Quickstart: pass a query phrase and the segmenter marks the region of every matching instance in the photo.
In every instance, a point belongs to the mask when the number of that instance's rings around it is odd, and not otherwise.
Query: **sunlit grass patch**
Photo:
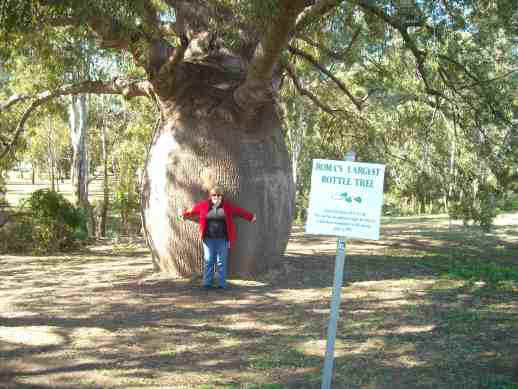
[[[250,367],[259,370],[266,370],[278,368],[303,368],[320,366],[322,358],[317,356],[306,354],[293,347],[288,346],[280,349],[266,350],[262,353],[257,354],[251,357],[250,362]]]

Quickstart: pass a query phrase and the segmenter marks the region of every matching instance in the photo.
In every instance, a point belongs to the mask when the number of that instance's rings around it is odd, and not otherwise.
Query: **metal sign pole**
[[[338,250],[335,262],[334,285],[332,296],[331,309],[327,333],[327,342],[322,383],[321,389],[330,389],[331,387],[334,359],[334,349],[337,329],[337,325],[339,314],[339,309],[341,297],[341,290],[343,282],[343,274],[345,259],[345,249],[346,243],[344,239],[339,239],[337,245],[337,250]]]
[[[332,295],[330,318],[329,321],[327,335],[327,342],[323,373],[322,384],[321,389],[330,389],[331,387],[334,359],[334,350],[337,328],[337,324],[339,316],[339,310],[341,298],[341,291],[343,283],[343,278],[345,259],[345,253],[346,243],[345,238],[339,238],[337,242],[337,253],[335,261],[334,284]],[[347,161],[355,161],[355,153],[351,151],[346,154],[345,159]]]

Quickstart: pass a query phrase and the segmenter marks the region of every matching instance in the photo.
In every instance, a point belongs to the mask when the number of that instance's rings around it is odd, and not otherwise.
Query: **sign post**
[[[306,234],[330,235],[338,236],[333,288],[330,312],[330,317],[327,332],[327,342],[321,389],[331,389],[334,360],[334,350],[339,312],[345,260],[346,238],[373,239],[379,239],[381,209],[383,201],[383,191],[384,165],[353,162],[355,158],[355,152],[348,152],[344,161],[321,160],[317,159],[313,160],[313,166],[310,197],[306,227]]]
[[[345,249],[346,243],[345,239],[339,238],[337,242],[337,253],[335,261],[334,280],[334,285],[332,295],[331,308],[329,322],[327,332],[327,341],[321,389],[329,389],[331,386],[334,358],[334,351],[337,329],[337,324],[339,316],[339,310],[341,298],[341,291],[343,280],[343,276],[345,260]]]

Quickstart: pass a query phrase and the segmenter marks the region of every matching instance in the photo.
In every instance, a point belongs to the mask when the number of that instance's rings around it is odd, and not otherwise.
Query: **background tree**
[[[73,152],[72,157],[71,170],[70,175],[72,184],[76,186],[76,203],[83,208],[89,208],[88,193],[89,166],[88,157],[88,103],[86,94],[79,94],[70,96],[68,115],[70,132],[71,143]]]
[[[17,103],[25,103],[27,107],[4,150],[8,150],[23,129],[27,115],[39,105],[58,95],[84,93],[107,93],[150,97],[159,107],[161,122],[153,138],[144,178],[142,205],[148,241],[156,266],[163,270],[186,275],[199,271],[202,263],[196,229],[191,223],[180,224],[175,217],[176,209],[204,197],[204,178],[220,181],[232,199],[257,212],[259,222],[257,227],[241,226],[241,239],[232,252],[230,267],[233,274],[248,275],[267,269],[285,247],[292,219],[294,191],[290,163],[282,136],[275,100],[287,74],[298,90],[329,115],[330,129],[338,128],[338,123],[347,123],[343,131],[334,133],[323,126],[320,135],[325,143],[329,137],[338,150],[348,144],[362,145],[375,144],[379,129],[369,118],[370,107],[377,96],[418,102],[440,110],[451,120],[461,113],[464,136],[480,147],[486,144],[485,129],[495,123],[509,123],[510,107],[507,90],[499,88],[511,73],[496,67],[487,55],[497,49],[489,42],[507,42],[517,33],[513,21],[513,1],[404,2],[361,0],[350,1],[328,0],[197,1],[149,0],[127,1],[8,1],[3,4],[1,24],[2,52],[9,54],[28,46],[27,36],[41,36],[40,29],[65,31],[69,34],[96,35],[98,47],[128,53],[140,69],[111,80],[104,78],[58,87],[49,92],[11,97],[2,107],[2,112]],[[399,83],[399,78],[385,70],[400,56],[401,71],[415,74],[408,84]],[[311,90],[297,79],[306,71],[323,85]],[[345,104],[335,105],[338,100],[333,98],[338,92],[347,99]],[[371,148],[363,147],[363,158],[370,157]]]
[[[135,215],[139,210],[140,185],[147,152],[147,147],[156,123],[156,106],[151,100],[137,101],[126,101],[117,96],[92,96],[91,122],[93,126],[90,132],[89,150],[91,151],[91,180],[99,178],[102,182],[103,199],[93,204],[98,223],[97,236],[106,236],[108,216],[109,211],[114,211],[121,221],[120,226],[115,223],[112,227],[113,232],[124,234],[139,232],[140,218]]]
[[[367,20],[371,29],[362,28],[361,19],[350,42],[343,41],[325,52],[327,56],[323,58],[321,53],[308,55],[320,41],[304,38],[305,50],[291,49],[292,53],[313,66],[317,72],[327,61],[335,70],[334,75],[344,72],[336,82],[329,74],[324,93],[319,92],[320,102],[327,102],[320,110],[343,120],[330,120],[320,117],[328,123],[323,126],[329,135],[326,139],[329,144],[354,146],[362,160],[385,162],[387,166],[387,189],[392,196],[386,196],[404,212],[429,212],[447,209],[453,216],[471,219],[486,225],[495,215],[482,210],[496,209],[495,204],[485,201],[505,192],[495,184],[496,175],[490,170],[516,171],[516,163],[512,161],[509,141],[513,132],[510,100],[516,63],[516,42],[500,30],[498,38],[480,46],[481,41],[495,31],[486,25],[475,33],[468,27],[469,21],[463,18],[466,27],[456,32],[450,28],[461,12],[471,7],[460,3],[456,9],[441,10],[442,4],[434,2],[435,15],[425,16],[435,22],[435,29],[429,29],[437,39],[420,40],[419,35],[428,38],[423,32],[422,23],[424,4],[419,4],[419,12],[405,16],[411,32],[417,32],[418,43],[422,45],[426,60],[419,67],[403,36],[397,29],[382,23],[377,17]],[[356,101],[348,96],[368,96],[359,114],[351,115],[333,107],[349,107],[350,112],[354,112]],[[459,77],[458,84],[449,82],[445,85],[435,76],[437,69],[448,72],[450,78]],[[347,57],[341,53],[348,53],[347,60],[359,56],[355,66],[344,66],[336,61]],[[496,164],[479,155],[501,155],[508,155]],[[460,73],[451,67],[443,68],[445,61],[452,61],[458,66],[465,66]],[[330,147],[317,144],[317,148],[308,158],[321,156],[324,149]],[[484,144],[471,137],[474,132],[484,133]],[[337,24],[331,24],[325,32],[333,36]],[[471,80],[469,84],[460,81],[467,71]],[[305,96],[314,99],[315,95],[299,87]],[[488,144],[489,137],[491,141],[492,154],[483,150]],[[464,181],[474,181],[485,185],[466,185]],[[437,86],[438,95],[430,89],[434,82]],[[483,123],[474,121],[472,117],[485,118]],[[349,88],[349,94],[341,92],[346,84]],[[370,42],[366,47],[358,43],[362,40]],[[332,150],[325,150],[324,155],[333,155]],[[308,68],[300,67],[301,72],[308,72]],[[363,49],[355,52],[355,44]],[[300,86],[295,78],[292,83]],[[499,53],[496,57],[490,52]]]
[[[60,114],[50,109],[46,109],[40,114],[44,117],[43,122],[33,123],[28,130],[29,134],[27,149],[24,153],[19,154],[26,160],[30,161],[32,169],[40,174],[46,174],[50,182],[51,190],[59,190],[59,184],[67,174],[66,168],[69,164],[66,163],[69,156],[70,146],[70,142],[68,134],[68,129]],[[55,109],[61,109],[63,108],[55,105]]]

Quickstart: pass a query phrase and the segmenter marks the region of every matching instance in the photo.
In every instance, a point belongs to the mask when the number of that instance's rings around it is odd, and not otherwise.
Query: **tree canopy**
[[[516,70],[508,67],[510,57],[517,55],[508,45],[516,45],[517,19],[513,1],[445,1],[429,2],[366,0],[352,1],[322,0],[277,1],[273,0],[237,1],[169,1],[136,0],[92,1],[8,0],[3,3],[0,16],[1,53],[3,65],[8,68],[17,52],[45,57],[47,66],[57,67],[82,61],[82,47],[77,43],[81,37],[93,37],[98,48],[126,52],[145,73],[134,72],[151,83],[120,83],[92,83],[79,86],[83,90],[95,93],[118,93],[130,96],[151,93],[169,94],[174,90],[172,73],[179,73],[182,64],[204,61],[237,73],[237,77],[244,77],[235,95],[243,106],[250,106],[249,94],[259,103],[271,87],[271,82],[285,74],[296,79],[295,71],[290,65],[300,59],[330,80],[348,97],[358,111],[368,104],[368,97],[381,88],[370,80],[342,80],[335,70],[361,68],[376,57],[386,57],[394,47],[401,53],[408,52],[405,64],[413,66],[421,83],[420,92],[449,101],[453,94],[460,99],[471,99],[467,92],[476,92],[489,107],[490,114],[499,119],[506,117],[505,105],[495,98],[499,88],[490,81],[504,80]],[[12,98],[1,106],[3,111],[17,99]],[[74,90],[61,89],[58,93],[74,93]],[[102,56],[98,56],[96,65],[102,66]],[[311,98],[315,97],[309,92],[301,90]],[[502,69],[496,68],[495,58]]]
[[[5,0],[0,9],[0,60],[3,68],[0,76],[1,158],[7,156],[21,135],[31,113],[40,105],[58,96],[80,93],[119,94],[126,97],[147,96],[158,102],[162,115],[167,114],[193,74],[203,78],[210,71],[211,84],[222,90],[231,90],[235,102],[245,117],[251,115],[267,101],[295,93],[301,95],[325,114],[317,119],[323,140],[340,138],[347,144],[365,145],[363,154],[375,154],[377,147],[399,159],[409,161],[410,149],[420,150],[414,166],[420,161],[425,149],[436,154],[445,146],[427,140],[460,137],[456,145],[471,149],[497,177],[504,181],[509,178],[509,161],[516,162],[516,110],[518,11],[514,0],[444,0],[436,1],[404,0],[184,0],[105,0],[99,1]],[[20,86],[20,78],[12,76],[14,70],[37,60],[40,67],[53,70]],[[82,80],[71,77],[71,70],[86,66],[85,53],[89,50],[95,72],[86,70]],[[422,136],[427,128],[434,129],[434,137]],[[451,150],[443,150],[444,161],[451,157]],[[407,140],[413,140],[404,147],[398,147]]]

